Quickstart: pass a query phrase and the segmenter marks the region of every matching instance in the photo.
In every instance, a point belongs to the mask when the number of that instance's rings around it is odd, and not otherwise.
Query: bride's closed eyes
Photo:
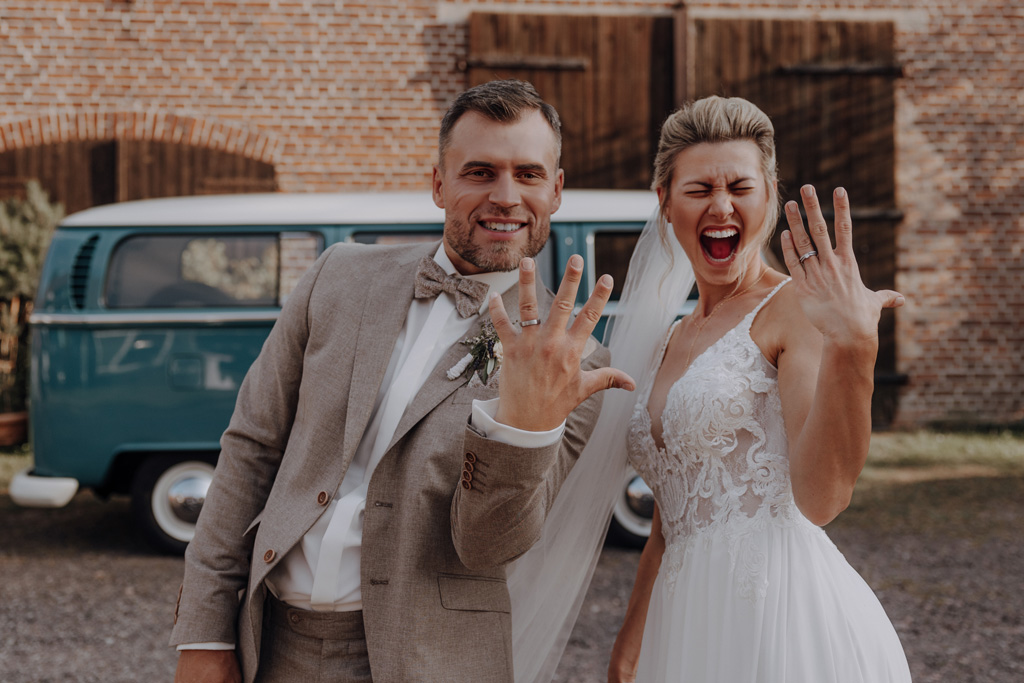
[[[716,187],[713,184],[700,182],[690,182],[685,186],[684,194],[691,197],[704,197],[710,195]],[[730,193],[741,195],[756,190],[756,185],[752,179],[748,178],[743,178],[734,181],[728,184],[727,188]]]

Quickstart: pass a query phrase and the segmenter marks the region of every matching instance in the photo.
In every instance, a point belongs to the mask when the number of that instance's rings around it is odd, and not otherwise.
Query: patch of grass
[[[873,433],[867,466],[872,469],[879,468],[951,468],[971,466],[991,469],[1000,474],[1012,475],[1024,473],[1024,435],[1007,430],[1000,432],[936,432],[930,431]]]

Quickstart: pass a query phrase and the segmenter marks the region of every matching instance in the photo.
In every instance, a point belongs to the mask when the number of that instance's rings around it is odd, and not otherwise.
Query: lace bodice
[[[759,558],[743,556],[753,545],[744,546],[742,539],[767,524],[786,525],[810,524],[797,510],[791,489],[787,445],[777,381],[777,369],[767,361],[749,334],[754,317],[786,282],[771,291],[742,321],[694,360],[681,378],[670,388],[662,416],[663,449],[657,446],[651,434],[651,419],[646,406],[650,390],[636,403],[628,432],[628,460],[652,488],[659,507],[670,565],[693,543],[709,533],[725,533],[731,542],[734,562],[750,563],[750,589],[759,594],[756,577]],[[659,355],[663,356],[673,330],[669,331]],[[646,385],[653,385],[653,374]]]

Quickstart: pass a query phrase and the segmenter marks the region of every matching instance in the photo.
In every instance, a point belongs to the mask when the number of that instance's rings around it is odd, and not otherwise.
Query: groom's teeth
[[[516,223],[495,223],[489,222],[484,224],[487,229],[500,232],[511,232],[520,228],[522,224]]]

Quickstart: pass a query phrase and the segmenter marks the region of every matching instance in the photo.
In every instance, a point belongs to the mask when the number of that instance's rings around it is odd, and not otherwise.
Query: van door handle
[[[198,355],[175,355],[168,362],[168,378],[170,385],[173,389],[188,390],[197,390],[203,388],[204,382],[204,365],[202,357]]]

